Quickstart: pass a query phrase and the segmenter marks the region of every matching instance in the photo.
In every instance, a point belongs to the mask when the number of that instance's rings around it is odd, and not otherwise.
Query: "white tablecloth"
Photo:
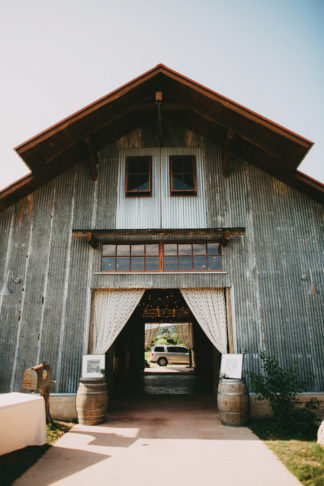
[[[31,445],[43,445],[46,441],[46,427],[45,404],[42,396],[29,394],[12,392],[14,393],[8,393],[0,394],[0,455]]]

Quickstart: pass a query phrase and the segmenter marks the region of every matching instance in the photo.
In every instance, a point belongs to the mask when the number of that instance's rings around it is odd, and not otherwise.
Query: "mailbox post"
[[[56,382],[52,380],[52,371],[50,365],[46,362],[44,362],[31,368],[25,370],[23,377],[22,389],[34,392],[37,391],[44,397],[46,414],[46,423],[52,422],[52,418],[50,414],[49,400],[50,390],[51,384]]]

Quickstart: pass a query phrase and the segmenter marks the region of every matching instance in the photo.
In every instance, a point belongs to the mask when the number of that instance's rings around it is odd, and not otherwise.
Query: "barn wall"
[[[9,269],[22,278],[20,283],[8,282],[14,294],[0,298],[0,338],[1,342],[0,391],[20,390],[23,370],[44,359],[51,364],[57,384],[52,390],[70,394],[76,391],[81,369],[81,354],[87,350],[91,297],[91,288],[128,288],[231,287],[235,306],[234,315],[237,351],[245,351],[245,367],[257,371],[260,365],[258,356],[262,349],[277,356],[284,365],[298,359],[303,372],[313,371],[317,378],[312,387],[315,392],[323,389],[324,381],[322,365],[323,290],[324,216],[323,206],[239,159],[232,158],[229,166],[230,176],[223,178],[221,148],[183,128],[178,124],[169,124],[165,126],[164,147],[195,148],[201,150],[205,176],[205,199],[204,216],[208,227],[244,226],[247,235],[233,239],[223,251],[223,274],[173,274],[109,275],[100,273],[100,250],[94,250],[82,239],[72,238],[72,229],[107,229],[116,227],[119,151],[159,146],[152,127],[136,130],[99,153],[98,182],[90,180],[86,164],[80,164],[0,214],[0,272],[4,279]],[[321,294],[315,296],[307,294],[311,284],[309,269]],[[300,278],[304,272],[309,277],[305,282]],[[199,208],[195,216],[199,219]]]

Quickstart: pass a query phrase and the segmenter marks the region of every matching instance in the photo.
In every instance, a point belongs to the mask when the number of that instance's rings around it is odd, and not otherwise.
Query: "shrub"
[[[313,377],[310,373],[305,381],[299,378],[297,365],[293,364],[286,369],[281,368],[276,358],[261,352],[261,357],[264,374],[261,375],[250,372],[247,373],[251,386],[252,390],[259,395],[258,399],[261,400],[267,399],[272,410],[272,423],[274,431],[278,430],[290,432],[298,436],[313,436],[316,432],[317,425],[314,411],[319,405],[318,400],[312,399],[305,403],[303,408],[299,407],[300,402],[297,397],[297,393],[308,388]]]

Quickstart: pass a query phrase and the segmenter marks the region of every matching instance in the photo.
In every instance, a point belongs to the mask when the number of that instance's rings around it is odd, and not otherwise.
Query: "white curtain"
[[[159,329],[160,325],[159,323],[154,323],[150,324],[145,324],[145,349],[151,344],[155,337]]]
[[[193,332],[192,323],[175,323],[173,324],[177,333],[178,334],[181,341],[183,343],[190,349],[194,348],[193,347]]]
[[[181,289],[181,292],[187,304],[200,325],[211,342],[221,353],[227,353],[227,333],[224,289]]]
[[[145,291],[144,289],[139,289],[121,290],[96,290],[93,295],[90,340],[90,354],[105,354],[127,322],[140,301]]]

